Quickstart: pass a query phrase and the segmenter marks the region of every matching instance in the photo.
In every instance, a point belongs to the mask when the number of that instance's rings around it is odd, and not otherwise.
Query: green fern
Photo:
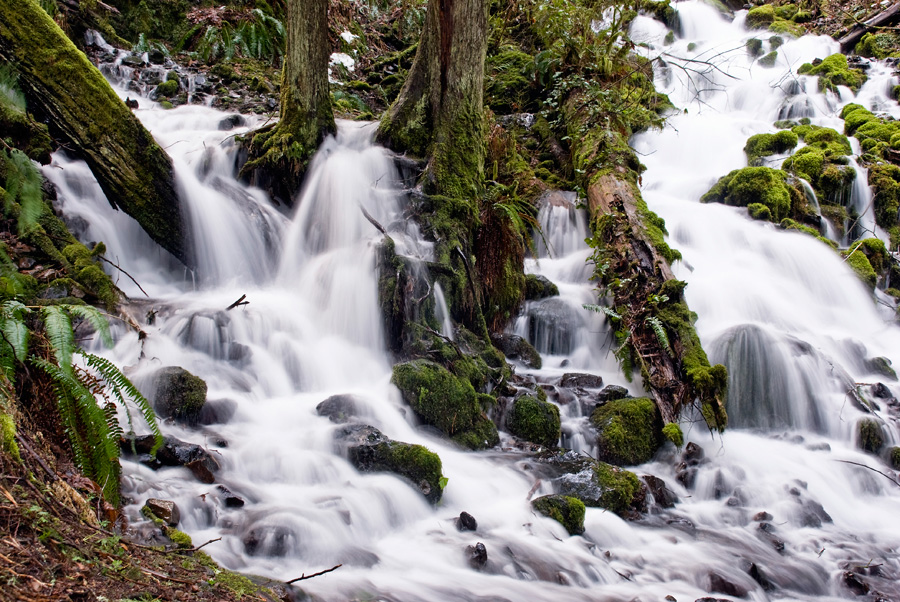
[[[97,308],[87,305],[60,305],[71,316],[81,318],[89,322],[99,337],[103,345],[107,347],[111,347],[113,342],[108,321],[105,317]]]
[[[59,306],[49,305],[41,307],[41,313],[45,332],[53,353],[60,368],[67,372],[71,373],[72,363],[72,355],[75,349],[74,336],[71,321],[65,310],[68,306]]]
[[[24,316],[31,311],[18,301],[12,300],[3,303],[0,307],[0,331],[3,337],[1,345],[9,349],[14,361],[23,362],[27,354],[30,332],[24,322]],[[4,361],[2,367],[8,375],[15,370],[15,364],[9,365]]]
[[[26,103],[24,95],[18,85],[18,77],[15,71],[9,65],[0,65],[0,106],[17,113],[24,113],[26,109]]]
[[[4,209],[7,215],[18,213],[18,230],[20,236],[28,232],[36,226],[44,208],[41,186],[42,179],[40,173],[28,156],[17,149],[12,149],[8,154],[4,151],[0,151],[0,155],[6,160],[7,172],[4,186],[6,190],[4,201]]]
[[[655,316],[649,316],[645,319],[645,323],[651,327],[655,334],[660,344],[667,352],[671,356],[673,354],[668,337],[663,324],[659,318]]]
[[[612,309],[607,307],[594,304],[583,304],[583,308],[592,312],[601,313],[605,315],[609,318],[613,320],[621,320],[623,317]]]

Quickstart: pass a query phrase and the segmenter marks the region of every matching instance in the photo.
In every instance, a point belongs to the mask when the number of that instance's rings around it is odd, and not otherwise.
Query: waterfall
[[[552,493],[552,486],[537,475],[531,457],[505,446],[481,454],[463,451],[419,426],[391,383],[391,360],[384,348],[376,278],[376,249],[383,237],[365,215],[382,224],[395,241],[397,253],[424,267],[433,249],[405,215],[407,200],[389,154],[372,143],[372,126],[344,122],[315,156],[293,210],[274,206],[263,192],[235,179],[233,136],[258,125],[253,119],[219,130],[229,115],[202,106],[164,110],[144,98],[136,114],[172,156],[197,248],[197,272],[187,272],[142,234],[132,219],[110,209],[85,164],[58,153],[45,173],[57,186],[61,210],[80,238],[106,241],[108,252],[151,296],[127,308],[142,319],[145,338],[119,328],[116,347],[106,353],[148,392],[160,366],[180,365],[206,380],[210,405],[230,409],[231,417],[196,429],[165,423],[166,434],[207,448],[220,466],[215,484],[201,484],[184,468],[151,469],[137,461],[124,461],[123,492],[130,522],[140,522],[139,508],[150,496],[171,499],[181,507],[182,528],[198,542],[223,538],[203,549],[228,568],[287,580],[343,563],[340,571],[303,583],[316,599],[497,600],[697,599],[711,595],[756,600],[836,600],[852,596],[843,581],[858,566],[886,599],[899,597],[900,495],[883,461],[856,449],[856,425],[863,418],[875,418],[889,440],[897,440],[892,397],[900,388],[885,376],[885,360],[900,361],[900,332],[890,308],[879,306],[837,252],[807,235],[751,220],[743,209],[697,202],[718,178],[747,163],[742,148],[749,135],[772,131],[775,119],[806,116],[815,124],[842,129],[839,111],[853,94],[819,94],[814,78],[788,76],[790,69],[837,51],[837,43],[821,36],[786,40],[772,69],[763,69],[745,52],[746,39],[771,35],[745,30],[743,10],[732,20],[702,1],[674,2],[683,29],[656,74],[657,85],[679,109],[663,130],[640,133],[631,141],[646,166],[641,189],[649,207],[666,219],[671,244],[685,256],[673,268],[697,317],[696,329],[712,359],[730,367],[730,430],[715,436],[685,417],[685,437],[706,455],[687,464],[671,449],[633,471],[662,479],[679,501],[632,522],[600,509],[587,509],[584,537],[568,537],[557,523],[533,514],[528,497]],[[625,383],[613,355],[616,343],[602,315],[582,307],[605,302],[595,292],[585,214],[573,192],[554,192],[542,199],[528,273],[556,283],[560,295],[529,301],[508,328],[535,344],[544,357],[542,369],[517,368],[518,375],[539,382],[561,409],[564,444],[580,452],[596,453],[583,407],[552,396],[554,385],[566,372],[586,372],[642,395],[641,383]],[[335,424],[315,411],[319,403],[335,395],[351,396],[358,419],[401,441],[425,445],[440,455],[448,482],[441,505],[431,507],[414,488],[392,474],[359,473],[334,449]],[[900,115],[897,105],[885,95],[892,71],[878,63],[856,101]],[[638,16],[631,35],[654,53],[667,33],[663,25]],[[485,544],[490,560],[482,572],[470,568],[464,550],[478,541]],[[478,518],[477,532],[459,532],[453,521],[464,510]],[[679,68],[679,56],[716,64],[700,73]],[[144,298],[136,284],[119,273],[118,284],[135,299]],[[241,508],[226,505],[223,487],[246,502]],[[862,207],[868,189],[862,176],[853,202]],[[447,317],[442,291],[433,288],[435,303]],[[225,309],[244,294],[248,305]]]

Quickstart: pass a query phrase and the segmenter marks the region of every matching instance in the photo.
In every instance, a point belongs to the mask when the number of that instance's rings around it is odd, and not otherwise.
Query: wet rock
[[[573,388],[596,389],[603,387],[603,381],[601,376],[582,373],[565,373],[560,380],[560,385],[567,388]]]
[[[154,516],[164,522],[169,526],[173,527],[177,526],[180,521],[180,512],[178,507],[173,501],[152,498],[147,500],[144,507]]]
[[[746,569],[747,574],[764,590],[768,591],[773,587],[757,564],[750,562]]]
[[[695,602],[733,602],[733,601],[729,599],[709,597],[704,597],[702,598],[696,599]]]
[[[884,445],[885,441],[879,422],[871,418],[863,418],[857,425],[857,446],[862,450],[872,454],[878,454]]]
[[[520,362],[528,368],[539,369],[542,367],[542,360],[540,355],[535,348],[522,337],[514,334],[504,333],[491,335],[491,340],[496,347],[509,359]]]
[[[586,506],[604,508],[627,518],[635,518],[644,508],[645,492],[641,483],[633,473],[605,463],[593,461],[581,471],[563,475],[555,481],[558,494],[579,498]]]
[[[617,385],[607,385],[596,395],[597,401],[604,402],[613,401],[630,397],[628,390],[624,387]]]
[[[201,460],[195,460],[185,464],[184,466],[189,469],[198,481],[207,484],[211,484],[215,482],[215,477],[212,470],[209,467],[208,463]]]
[[[218,130],[225,131],[234,129],[239,127],[243,127],[246,125],[246,121],[244,117],[240,115],[229,115],[218,122]]]
[[[897,375],[889,358],[883,357],[877,357],[866,360],[865,366],[870,372],[878,374],[887,378],[892,381],[897,381]]]
[[[155,470],[164,466],[188,468],[201,482],[210,483],[214,482],[214,473],[219,470],[219,464],[211,454],[198,445],[184,442],[171,437],[165,437],[162,445],[154,457],[150,455],[156,439],[151,435],[123,439],[120,446],[125,454],[135,454],[142,463]]]
[[[206,401],[207,385],[203,380],[181,367],[173,366],[160,369],[153,378],[156,390],[153,400],[153,405],[158,417],[163,418],[172,418],[177,422],[189,425],[196,425],[202,408]]]
[[[870,391],[873,396],[882,399],[889,399],[894,397],[891,391],[888,386],[882,383],[876,383],[870,387]]]
[[[709,591],[737,597],[745,597],[749,591],[746,588],[735,583],[731,580],[716,572],[711,572],[708,574],[709,584]]]
[[[559,291],[557,286],[544,276],[531,274],[526,275],[525,290],[525,300],[536,300],[559,295]]]
[[[758,525],[758,533],[761,538],[769,543],[774,549],[780,553],[784,551],[785,547],[785,543],[775,535],[776,529],[771,523],[763,522]]]
[[[858,575],[850,571],[845,571],[842,576],[842,580],[845,586],[853,593],[858,596],[863,596],[869,593],[870,589],[869,585]]]
[[[551,403],[529,396],[523,396],[515,400],[507,421],[507,427],[510,433],[525,440],[547,447],[556,447],[560,437],[560,419],[559,408]]]
[[[648,398],[629,398],[609,402],[597,408],[591,416],[591,422],[598,432],[598,459],[616,465],[637,465],[649,461],[662,444],[661,432],[662,426],[657,407],[653,401]]]
[[[196,424],[205,426],[228,423],[235,414],[237,407],[237,402],[229,399],[223,399],[219,400],[208,400],[201,409],[197,417]]]
[[[584,533],[585,504],[576,498],[562,495],[546,495],[532,501],[532,507],[536,512],[553,519],[560,523],[570,535],[580,535]]]
[[[892,468],[896,470],[900,471],[900,447],[895,447],[891,448],[889,455],[889,461]]]
[[[757,522],[766,521],[771,521],[774,517],[766,511],[762,511],[753,516],[753,520]]]
[[[469,564],[474,570],[480,570],[485,567],[488,559],[487,551],[485,545],[479,542],[472,546],[467,546],[466,553]]]
[[[695,483],[698,470],[698,466],[706,462],[703,449],[693,442],[689,442],[685,447],[682,457],[682,461],[679,465],[676,471],[676,479],[687,489],[692,489]]]
[[[442,497],[442,467],[440,457],[423,446],[394,441],[388,438],[377,429],[366,425],[353,425],[338,429],[335,434],[336,441],[350,463],[362,472],[388,472],[393,473],[409,481],[430,503],[437,503]]]
[[[651,475],[645,475],[640,478],[643,480],[657,505],[663,508],[672,508],[679,500],[676,494],[667,488],[666,484],[661,478]]]
[[[328,417],[331,422],[336,423],[346,423],[352,418],[358,416],[360,403],[360,398],[351,394],[338,394],[330,397],[319,403],[316,407],[316,411],[319,416]]]
[[[833,523],[833,519],[825,510],[821,504],[813,500],[802,500],[801,520],[800,521],[802,526],[807,527],[819,528],[824,523]]]
[[[239,508],[245,506],[245,501],[241,498],[233,493],[223,485],[218,485],[217,489],[225,506],[228,508]]]
[[[141,56],[133,54],[128,54],[121,60],[121,64],[130,67],[134,68],[138,68],[143,67],[145,63]]]
[[[158,49],[155,48],[148,51],[148,59],[151,64],[156,65],[160,65],[164,64],[166,58],[164,53]]]
[[[463,511],[457,518],[455,522],[457,530],[462,532],[465,531],[477,531],[477,520],[470,514]]]

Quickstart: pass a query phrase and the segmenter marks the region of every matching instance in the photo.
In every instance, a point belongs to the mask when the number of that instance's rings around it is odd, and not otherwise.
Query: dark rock
[[[153,406],[159,418],[173,418],[178,422],[190,425],[196,424],[203,406],[206,401],[207,385],[203,380],[180,367],[174,366],[160,369],[156,374],[154,379],[156,390],[153,400]]]
[[[155,48],[148,51],[148,59],[151,64],[158,65],[162,65],[165,61],[165,54],[161,51]]]
[[[422,446],[390,440],[374,427],[363,425],[353,425],[338,429],[334,435],[338,445],[346,455],[349,462],[362,472],[391,472],[409,481],[430,503],[437,503],[442,495],[442,467],[440,458],[434,453]]]
[[[164,466],[175,466],[188,468],[201,482],[212,483],[214,479],[213,474],[219,470],[219,464],[211,454],[198,445],[188,443],[169,437],[164,438],[163,444],[157,452],[155,459],[149,455],[154,445],[155,438],[150,435],[124,439],[120,444],[125,454],[137,454],[140,462],[154,469],[158,469]]]
[[[230,490],[223,485],[218,485],[217,488],[226,507],[229,508],[239,508],[245,506],[245,501],[231,492]]]
[[[662,444],[661,432],[663,427],[656,404],[648,398],[629,398],[609,402],[596,408],[591,417],[591,424],[597,429],[598,457],[602,461],[621,466],[642,464],[650,460]]]
[[[887,385],[881,383],[877,383],[870,386],[870,391],[873,396],[882,399],[889,399],[893,397],[893,395]]]
[[[509,359],[519,361],[528,368],[539,369],[542,367],[542,360],[540,355],[534,347],[524,338],[514,334],[504,333],[491,335],[491,340],[496,347]]]
[[[197,417],[196,424],[206,426],[227,423],[235,414],[237,407],[237,402],[229,399],[222,399],[220,400],[209,400],[203,405]]]
[[[682,456],[682,461],[691,466],[700,464],[705,458],[704,450],[698,445],[693,442],[689,442],[686,446]]]
[[[180,512],[178,506],[172,501],[151,498],[147,500],[144,507],[157,518],[162,520],[168,525],[172,527],[177,526],[180,521]]]
[[[129,67],[136,68],[144,67],[145,63],[143,59],[142,59],[140,55],[130,54],[122,58],[121,64]]]
[[[602,377],[596,375],[580,373],[565,373],[561,378],[560,385],[564,387],[571,388],[598,389],[603,387],[603,382]]]
[[[757,522],[764,521],[771,521],[774,517],[766,511],[762,511],[753,516],[753,521]]]
[[[704,597],[702,598],[696,599],[695,602],[733,602],[732,600],[728,599],[709,597]]]
[[[185,464],[184,466],[189,469],[198,481],[207,484],[212,484],[215,480],[213,473],[208,466],[208,464],[201,460],[195,460]]]
[[[218,129],[224,131],[231,130],[239,127],[243,127],[246,125],[246,121],[244,117],[240,115],[229,115],[218,122]]]
[[[676,494],[669,490],[663,480],[658,477],[651,475],[645,475],[641,477],[655,501],[657,505],[663,508],[672,508],[679,500]]]
[[[525,290],[525,300],[536,300],[559,295],[559,291],[557,286],[544,276],[531,274],[526,275]]]
[[[857,596],[863,596],[869,593],[870,589],[869,585],[857,575],[849,571],[843,572],[842,580],[846,587]]]
[[[596,395],[597,401],[604,402],[613,401],[630,397],[628,390],[624,387],[616,385],[607,385]]]
[[[737,597],[745,597],[749,593],[747,589],[737,584],[718,573],[714,572],[710,572],[708,576],[709,580],[709,591]]]
[[[317,414],[324,417],[328,417],[331,422],[336,423],[346,423],[352,418],[357,416],[359,411],[359,398],[351,394],[338,394],[330,397],[319,403],[316,407]]]
[[[803,500],[803,508],[801,514],[801,525],[805,527],[810,527],[817,528],[821,527],[823,523],[833,523],[833,519],[825,510],[821,504],[813,500]]]
[[[862,450],[872,454],[878,454],[884,445],[885,441],[881,426],[875,419],[869,418],[863,418],[857,425],[857,446]]]
[[[458,531],[477,531],[477,520],[470,514],[463,511],[455,521],[456,527]]]
[[[476,570],[481,570],[486,565],[488,558],[486,548],[484,544],[479,542],[472,546],[467,546],[466,553],[470,566]]]
[[[866,360],[865,366],[870,372],[878,374],[887,378],[892,381],[897,381],[897,375],[889,358],[883,357],[877,357]]]
[[[772,585],[766,577],[763,571],[755,563],[751,563],[747,569],[747,572],[750,577],[759,584],[762,589],[767,591],[771,589]]]

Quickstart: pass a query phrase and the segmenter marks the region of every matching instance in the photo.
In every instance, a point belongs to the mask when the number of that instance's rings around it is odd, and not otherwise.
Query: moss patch
[[[733,171],[719,180],[710,190],[701,197],[701,203],[718,202],[728,205],[745,207],[751,204],[761,204],[767,207],[775,218],[779,220],[787,217],[791,209],[792,201],[791,189],[786,180],[787,176],[784,172],[766,167],[748,167]]]
[[[548,447],[555,447],[559,440],[560,434],[560,416],[558,407],[548,401],[542,401],[530,396],[519,397],[515,402],[509,417],[508,427],[510,432],[518,437]]]
[[[662,430],[662,434],[665,439],[671,441],[678,448],[682,448],[684,441],[684,436],[681,427],[676,423],[667,423]]]
[[[884,445],[885,441],[880,425],[876,420],[869,418],[865,418],[860,420],[857,426],[857,444],[860,449],[872,454],[878,454]]]
[[[640,482],[635,474],[600,461],[595,468],[595,475],[602,492],[598,505],[620,515],[626,514],[639,499],[642,491]]]
[[[536,511],[559,522],[567,531],[571,535],[579,535],[584,533],[585,504],[580,500],[573,497],[561,495],[549,495],[532,500],[532,508]]]
[[[749,164],[753,166],[760,165],[760,159],[766,156],[784,153],[796,147],[799,140],[798,136],[793,131],[787,130],[782,130],[774,134],[765,133],[752,136],[748,139],[743,150],[747,156]]]
[[[591,422],[598,431],[599,459],[617,465],[636,465],[649,461],[661,444],[661,424],[657,409],[653,401],[648,398],[629,398],[609,402],[597,408],[591,418]]]
[[[839,53],[827,57],[817,64],[805,63],[798,69],[798,74],[814,75],[819,77],[819,87],[820,91],[830,90],[836,92],[838,86],[847,86],[856,93],[868,78],[862,70],[850,68],[846,56]]]

